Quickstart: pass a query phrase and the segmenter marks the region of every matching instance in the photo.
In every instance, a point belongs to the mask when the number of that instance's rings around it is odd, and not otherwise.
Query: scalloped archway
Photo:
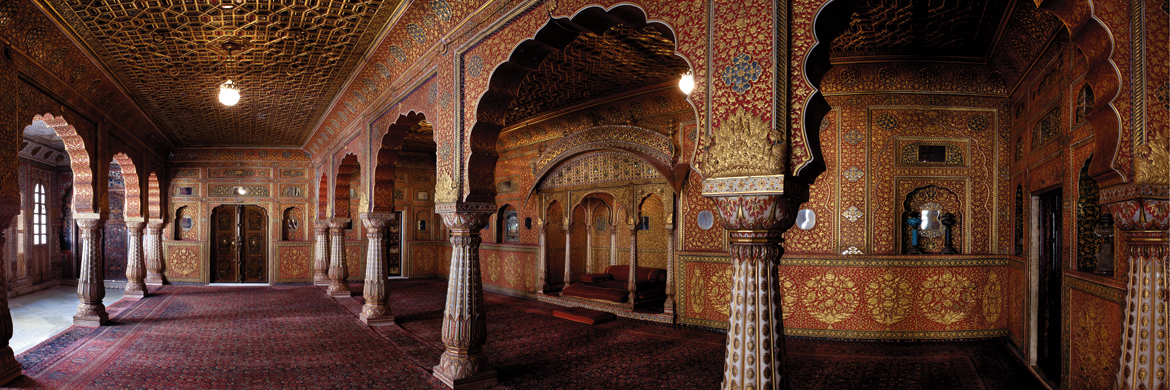
[[[373,194],[370,206],[372,212],[393,212],[395,171],[397,166],[398,156],[408,131],[426,120],[425,115],[412,111],[406,114],[400,115],[394,123],[388,126],[386,131],[381,139],[380,146],[375,155],[375,164],[373,174]]]
[[[73,172],[73,184],[74,190],[73,213],[95,213],[94,200],[93,173],[90,162],[90,154],[84,140],[77,132],[76,128],[68,124],[63,117],[57,117],[47,113],[42,115],[37,115],[33,118],[33,122],[41,122],[53,129],[62,140],[70,159],[70,166]]]
[[[113,161],[117,163],[122,172],[125,192],[124,197],[124,218],[142,218],[141,193],[137,171],[136,167],[132,160],[124,153],[118,153],[113,156]]]

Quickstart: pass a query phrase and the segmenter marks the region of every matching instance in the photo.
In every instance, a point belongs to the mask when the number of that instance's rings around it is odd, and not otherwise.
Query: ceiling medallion
[[[238,103],[240,99],[240,94],[238,89],[230,79],[220,85],[220,89],[218,97],[221,103],[227,106],[232,106]]]

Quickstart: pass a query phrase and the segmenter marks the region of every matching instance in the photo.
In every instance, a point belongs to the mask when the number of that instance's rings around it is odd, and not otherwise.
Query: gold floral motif
[[[1003,290],[1001,279],[995,271],[989,271],[988,282],[982,295],[983,303],[983,312],[985,320],[988,324],[992,324],[998,320],[1004,304],[1002,289]]]
[[[912,285],[903,277],[899,277],[887,272],[875,281],[868,284],[868,293],[869,297],[867,301],[870,307],[873,319],[879,323],[890,325],[902,321],[907,315],[911,306],[910,298]]]
[[[733,276],[733,267],[727,266],[721,271],[703,272],[703,267],[696,266],[692,275],[692,281],[689,285],[695,286],[694,296],[698,298],[690,309],[694,315],[701,315],[707,308],[706,302],[710,302],[713,309],[721,316],[727,316],[730,312],[729,302],[731,281]]]
[[[436,203],[449,203],[456,202],[458,197],[459,191],[458,184],[453,180],[450,172],[444,172],[439,173],[436,178],[435,191],[434,199]]]
[[[704,178],[717,178],[742,176],[782,174],[787,163],[788,145],[784,134],[771,127],[769,123],[739,109],[736,113],[723,121],[722,125],[714,129],[712,135],[703,139],[702,144],[706,149],[700,158],[698,167]]]
[[[1161,132],[1151,131],[1152,136],[1146,144],[1137,146],[1134,158],[1135,170],[1135,182],[1149,184],[1165,185],[1170,184],[1170,164],[1166,163],[1170,160],[1170,139]]]
[[[965,319],[973,308],[975,303],[975,284],[963,276],[954,274],[948,270],[942,274],[928,278],[922,285],[921,309],[926,317],[931,320],[944,325],[948,325]]]
[[[1074,339],[1079,341],[1073,344],[1072,356],[1076,357],[1079,361],[1077,372],[1072,373],[1081,383],[1085,388],[1109,388],[1112,384],[1113,374],[1118,370],[1115,365],[1119,363],[1115,355],[1103,353],[1115,347],[1102,330],[1111,326],[1102,300],[1095,298],[1088,298],[1084,305],[1078,310],[1077,319],[1073,328]]]
[[[796,283],[792,282],[788,276],[780,276],[778,281],[781,288],[782,300],[782,316],[784,320],[788,319],[795,307],[797,294]]]
[[[305,271],[308,267],[308,257],[302,250],[289,250],[283,252],[281,258],[281,268],[283,276],[287,278],[292,278],[307,277]]]
[[[836,323],[851,317],[860,300],[857,293],[855,283],[846,276],[838,276],[832,273],[828,273],[814,277],[805,283],[807,294],[803,302],[809,314],[818,320],[828,324]]]
[[[177,248],[171,252],[170,260],[168,265],[170,269],[174,271],[176,275],[186,275],[196,270],[198,255],[197,257],[196,251],[190,248]]]

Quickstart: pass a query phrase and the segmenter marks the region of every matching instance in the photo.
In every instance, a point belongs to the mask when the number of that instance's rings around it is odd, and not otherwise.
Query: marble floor
[[[58,286],[52,288],[10,299],[9,303],[14,327],[14,334],[9,343],[15,354],[19,354],[72,325],[74,315],[78,304],[77,286]],[[108,306],[121,299],[124,292],[122,288],[107,288],[103,303]]]

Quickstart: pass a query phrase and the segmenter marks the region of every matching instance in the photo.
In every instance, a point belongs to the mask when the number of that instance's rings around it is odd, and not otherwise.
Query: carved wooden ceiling
[[[401,148],[402,152],[416,153],[434,155],[437,149],[437,145],[434,139],[434,134],[432,125],[425,121],[421,121],[416,125],[410,128],[404,136]]]
[[[95,54],[180,146],[300,146],[379,32],[383,29],[400,0],[42,0]],[[240,89],[242,97],[238,105],[227,107],[217,102],[218,86],[230,77]]]
[[[862,0],[852,17],[848,29],[831,43],[831,56],[836,63],[856,61],[902,59],[943,59],[986,63],[997,40],[999,32],[1016,0]]]
[[[674,43],[653,26],[646,26],[636,29],[623,24],[612,27],[601,34],[583,33],[562,50],[549,55],[540,65],[538,69],[525,77],[516,97],[509,106],[505,123],[511,124],[536,115],[606,96],[677,79],[690,68],[684,60],[674,54]]]

